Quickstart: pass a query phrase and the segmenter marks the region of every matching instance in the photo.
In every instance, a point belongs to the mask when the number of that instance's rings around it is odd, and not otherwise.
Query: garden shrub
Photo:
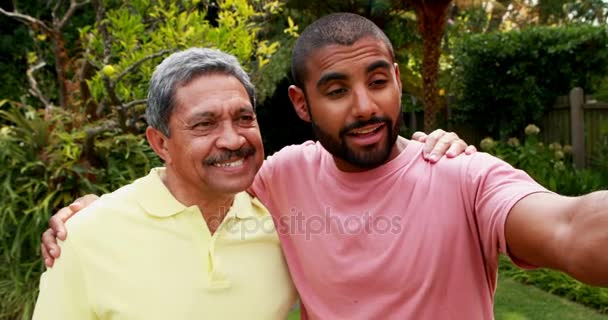
[[[602,313],[608,313],[608,288],[595,287],[587,285],[563,273],[549,269],[527,270],[520,269],[511,263],[507,257],[503,256],[500,259],[500,265],[501,275],[510,277],[523,283],[533,285],[548,292],[558,295],[573,301],[595,309]]]
[[[608,188],[608,181],[603,179],[604,173],[595,169],[578,169],[574,167],[572,159],[572,147],[568,145],[563,146],[558,143],[544,144],[538,140],[540,129],[534,125],[528,125],[525,131],[525,139],[522,144],[518,138],[513,137],[506,140],[495,141],[491,138],[486,138],[481,141],[480,146],[482,150],[490,153],[504,160],[517,168],[524,170],[539,183],[548,189],[564,195],[575,196],[584,194],[599,190]]]
[[[515,31],[473,35],[464,38],[456,44],[453,55],[454,59],[453,80],[456,100],[453,112],[455,121],[471,125],[490,136],[505,138],[514,134],[519,129],[530,123],[538,123],[547,108],[552,106],[557,96],[566,95],[575,86],[581,87],[587,92],[592,94],[608,71],[608,33],[605,27],[585,26],[549,27],[537,27]]]
[[[586,169],[582,170],[576,169],[573,165],[570,146],[562,146],[557,143],[546,145],[538,141],[539,128],[534,125],[528,125],[525,130],[525,141],[521,144],[518,138],[510,138],[506,141],[496,141],[490,138],[485,138],[481,143],[481,149],[490,153],[508,162],[512,165],[527,172],[538,182],[547,188],[561,194],[574,196],[608,188],[608,180],[604,179],[606,173],[596,170]],[[505,257],[501,257],[500,264],[501,274],[511,277],[524,283],[533,285],[549,292],[596,309],[604,313],[608,313],[608,288],[591,287],[563,273],[547,269],[528,271],[516,267]]]
[[[0,111],[0,117],[11,125],[0,128],[0,224],[0,296],[2,300],[0,311],[0,319],[29,318],[37,295],[38,280],[44,269],[39,253],[41,232],[48,227],[48,219],[51,213],[70,203],[77,197],[87,193],[99,194],[113,190],[145,174],[152,168],[162,165],[141,135],[123,134],[116,131],[99,137],[96,146],[100,152],[100,162],[94,166],[82,157],[82,146],[85,135],[84,130],[67,131],[65,126],[72,121],[64,114],[55,114],[51,119],[45,119],[44,112],[29,107],[19,106]]]
[[[57,102],[57,92],[63,83],[53,83],[54,79],[47,70],[35,73],[40,90],[20,99],[0,100],[0,208],[0,319],[30,319],[38,290],[39,278],[44,269],[40,254],[40,238],[50,215],[85,193],[105,193],[131,182],[161,163],[145,141],[143,133],[147,125],[144,115],[148,83],[155,66],[172,52],[194,46],[215,47],[235,55],[250,74],[256,86],[264,88],[259,100],[272,93],[279,79],[267,75],[285,64],[288,59],[280,59],[277,66],[272,59],[284,42],[290,41],[297,28],[292,21],[287,30],[279,36],[266,34],[264,24],[273,19],[279,29],[286,17],[280,14],[284,5],[274,0],[217,0],[218,14],[214,22],[206,18],[205,4],[198,1],[159,1],[140,0],[128,2],[92,1],[97,19],[95,24],[80,28],[77,33],[63,36],[78,39],[74,55],[64,67],[77,72],[66,73],[70,91],[63,104]],[[28,53],[28,64],[45,67],[49,39],[38,34],[39,30],[30,30],[39,51]]]

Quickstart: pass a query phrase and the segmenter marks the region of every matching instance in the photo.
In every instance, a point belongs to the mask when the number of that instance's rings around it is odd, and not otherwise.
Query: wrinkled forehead
[[[234,76],[220,73],[208,74],[195,77],[177,86],[174,94],[175,112],[184,114],[197,113],[202,111],[227,112],[234,110],[247,109],[253,110],[252,104],[245,86]]]

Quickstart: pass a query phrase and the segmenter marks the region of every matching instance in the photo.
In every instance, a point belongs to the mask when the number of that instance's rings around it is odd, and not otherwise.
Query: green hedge
[[[608,70],[608,33],[605,27],[583,26],[570,26],[568,27],[538,27],[517,31],[476,35],[463,38],[454,48],[454,67],[453,71],[456,100],[454,111],[455,120],[480,129],[490,136],[508,137],[529,123],[538,123],[545,110],[554,103],[556,96],[567,94],[572,87],[579,86],[592,93]]]
[[[117,130],[112,130],[100,135],[94,143],[97,156],[95,165],[82,156],[86,127],[73,128],[75,115],[68,112],[58,112],[52,117],[45,116],[44,111],[22,105],[14,104],[0,109],[0,122],[9,124],[0,126],[0,209],[0,319],[29,319],[37,296],[39,279],[44,269],[40,255],[40,235],[47,227],[50,214],[72,202],[76,197],[88,193],[100,194],[111,191],[147,173],[151,168],[162,164],[150,148],[141,134],[124,134]]]
[[[547,269],[529,270],[523,270],[513,265],[506,257],[502,256],[500,260],[500,264],[501,274],[507,276],[524,283],[536,286],[548,292],[564,297],[568,299],[595,309],[602,313],[608,313],[608,288],[593,287],[582,283],[563,273]]]
[[[494,155],[527,172],[538,182],[547,188],[561,194],[574,196],[608,188],[608,172],[600,169],[591,170],[587,169],[581,170],[574,168],[572,161],[571,147],[553,143],[546,145],[538,141],[539,128],[534,125],[528,125],[525,130],[525,139],[522,143],[516,138],[510,138],[505,141],[496,141],[490,138],[485,138],[480,144],[481,149]],[[501,274],[509,276],[522,282],[536,286],[544,290],[596,309],[603,313],[608,313],[608,288],[593,287],[582,283],[563,273],[547,269],[528,271],[517,268],[504,257],[501,257],[500,264]],[[607,157],[602,161],[607,161]]]

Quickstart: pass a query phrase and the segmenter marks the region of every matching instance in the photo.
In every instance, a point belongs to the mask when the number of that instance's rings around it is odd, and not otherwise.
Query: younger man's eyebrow
[[[331,81],[336,80],[344,80],[348,78],[345,74],[337,72],[330,72],[321,76],[321,78],[317,81],[316,85],[317,89]]]
[[[392,65],[386,61],[384,60],[378,60],[369,65],[366,69],[366,72],[369,73],[377,69],[386,69],[390,70],[392,67]]]

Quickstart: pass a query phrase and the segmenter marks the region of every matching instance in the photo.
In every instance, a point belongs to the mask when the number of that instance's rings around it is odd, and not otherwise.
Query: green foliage
[[[592,155],[590,163],[591,167],[598,172],[602,173],[604,181],[608,181],[608,121],[602,122],[599,140],[597,143],[597,148],[595,154]]]
[[[36,75],[41,91],[48,99],[44,109],[6,99],[0,102],[0,176],[0,319],[30,319],[37,292],[39,277],[44,269],[39,252],[40,237],[51,214],[83,194],[109,192],[146,174],[152,168],[162,163],[148,145],[142,134],[146,126],[143,114],[149,79],[156,65],[172,52],[194,46],[215,47],[235,55],[252,75],[255,84],[264,86],[263,95],[271,95],[280,78],[270,73],[286,66],[288,52],[280,45],[289,43],[294,37],[282,32],[281,25],[287,27],[286,18],[275,18],[284,9],[279,1],[265,0],[218,0],[217,18],[208,17],[205,9],[208,4],[197,1],[159,1],[140,0],[131,2],[99,1],[104,5],[92,8],[100,20],[64,37],[79,40],[70,63],[78,73],[69,74],[69,104],[64,108],[56,107],[56,92],[47,89],[60,87],[51,73],[41,72]],[[281,34],[270,36],[263,22],[274,18]],[[44,55],[33,52],[27,55],[30,64],[46,59]],[[34,43],[48,40],[33,33]],[[294,35],[298,26],[292,23],[289,31]],[[283,57],[276,62],[272,59],[277,52]],[[22,101],[34,101],[30,96]],[[25,81],[22,92],[28,89]]]
[[[527,271],[521,269],[514,266],[505,256],[500,258],[500,266],[501,274],[508,276],[524,283],[536,286],[546,291],[596,309],[602,313],[608,313],[608,288],[593,287],[582,283],[574,279],[563,273],[547,269],[542,269]]]
[[[506,161],[515,167],[525,171],[540,184],[551,190],[564,195],[576,196],[602,189],[608,188],[608,180],[603,179],[604,173],[587,169],[577,169],[573,166],[571,145],[562,146],[558,143],[544,144],[538,140],[538,127],[530,125],[525,129],[526,137],[523,144],[516,138],[511,138],[506,141],[495,141],[489,137],[482,140],[480,146],[482,150],[490,153]]]
[[[485,130],[486,134],[506,138],[528,123],[538,122],[547,108],[551,106],[557,96],[567,94],[572,87],[578,86],[583,88],[588,92],[593,92],[600,78],[608,72],[608,34],[605,28],[589,26],[553,27],[539,27],[504,33],[493,33],[466,37],[454,48],[454,81],[457,100],[454,115],[457,121]]]
[[[116,188],[146,173],[151,167],[161,165],[142,138],[131,135],[107,135],[99,139],[98,146],[108,166],[94,167],[81,157],[84,132],[80,130],[68,130],[65,126],[70,124],[69,113],[57,113],[48,119],[43,112],[16,104],[0,111],[0,118],[11,125],[0,128],[0,176],[0,269],[0,319],[29,319],[37,294],[37,283],[43,268],[39,254],[40,235],[47,226],[49,214],[70,203],[78,196],[88,193],[102,193]]]

